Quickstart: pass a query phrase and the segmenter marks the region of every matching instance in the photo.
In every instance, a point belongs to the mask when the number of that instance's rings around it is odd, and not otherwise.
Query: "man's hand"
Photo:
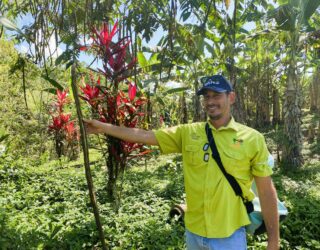
[[[104,130],[104,123],[101,122],[97,120],[93,120],[83,119],[85,129],[88,134],[94,134],[105,133]]]

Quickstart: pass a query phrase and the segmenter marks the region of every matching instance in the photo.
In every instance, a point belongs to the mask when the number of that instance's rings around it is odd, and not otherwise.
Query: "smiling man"
[[[84,120],[88,133],[105,133],[123,140],[159,146],[162,153],[182,153],[187,209],[185,216],[187,250],[207,249],[230,250],[242,250],[247,248],[245,226],[250,223],[244,203],[241,197],[235,195],[234,191],[215,161],[211,156],[211,151],[208,140],[208,128],[212,132],[222,162],[226,172],[233,176],[239,184],[244,198],[250,201],[255,197],[250,189],[253,179],[256,181],[260,202],[268,236],[268,250],[274,250],[279,249],[279,227],[277,209],[277,195],[270,176],[272,172],[268,165],[268,159],[269,153],[266,146],[264,138],[258,131],[236,122],[231,115],[231,106],[235,100],[235,94],[229,81],[220,75],[201,78],[203,86],[196,94],[204,96],[202,100],[204,109],[208,117],[208,121],[183,125],[151,131],[114,126],[94,120]]]

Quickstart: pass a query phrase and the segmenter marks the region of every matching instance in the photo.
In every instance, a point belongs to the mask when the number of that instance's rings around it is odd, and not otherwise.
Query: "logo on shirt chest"
[[[201,138],[198,134],[194,133],[191,134],[191,139],[194,140],[199,140]]]
[[[243,145],[244,141],[245,140],[241,139],[233,138],[232,143],[233,141],[232,146],[232,147],[237,148],[239,148]]]

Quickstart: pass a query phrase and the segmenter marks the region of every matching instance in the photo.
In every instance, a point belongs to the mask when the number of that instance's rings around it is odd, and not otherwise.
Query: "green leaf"
[[[13,23],[8,19],[2,16],[0,16],[0,24],[4,26],[7,29],[13,31],[15,31],[23,35],[24,35],[22,31]]]
[[[156,64],[160,62],[158,59],[158,57],[159,53],[153,53],[149,60],[149,65]]]
[[[45,88],[47,89],[43,89],[42,91],[50,93],[55,95],[56,93],[56,89],[54,88]]]
[[[285,5],[279,6],[279,7],[275,9],[268,12],[268,14],[267,14],[269,19],[275,19],[279,29],[282,30],[294,31],[296,27],[296,19],[298,14],[296,10],[291,5],[287,4]]]
[[[174,88],[170,89],[167,91],[163,93],[165,95],[175,93],[181,92],[190,89],[187,87],[177,87],[179,88]]]
[[[159,96],[157,96],[156,99],[161,105],[165,106],[165,104],[163,100],[164,99]]]
[[[61,87],[63,86],[61,85],[55,80],[46,75],[41,75],[42,78],[48,81],[51,85],[55,87],[61,91],[65,88]]]
[[[0,138],[0,142],[4,141],[5,139],[9,137],[9,134],[4,134],[6,135],[1,135]]]
[[[65,66],[66,70],[70,67],[71,67],[74,62],[72,59],[71,62],[70,60],[67,64],[66,62],[66,68]]]
[[[244,33],[249,35],[251,33],[249,31],[243,28],[240,28],[239,31],[240,33]]]
[[[182,21],[184,22],[190,17],[191,13],[192,12],[186,11],[182,13],[180,19],[184,20]]]
[[[316,11],[320,4],[320,0],[305,0],[301,3],[303,3],[303,19],[302,21],[305,26],[310,30],[312,29],[309,24],[309,20],[311,17]]]
[[[148,63],[143,53],[144,52],[138,52],[137,55],[138,62],[139,64],[142,68],[148,66]]]
[[[68,50],[64,51],[61,55],[56,58],[55,63],[56,66],[66,62],[70,60],[71,60],[72,56],[72,52],[71,50]]]

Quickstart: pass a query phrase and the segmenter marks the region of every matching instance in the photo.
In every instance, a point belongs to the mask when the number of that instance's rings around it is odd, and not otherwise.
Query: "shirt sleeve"
[[[265,140],[263,135],[259,133],[255,141],[255,146],[257,150],[255,155],[254,156],[251,161],[251,169],[252,173],[254,176],[263,177],[269,176],[273,173],[272,169],[269,165],[268,159],[269,157],[269,152],[266,145]]]
[[[174,153],[181,153],[182,149],[182,126],[177,126],[173,127],[156,130],[154,131],[157,141],[158,141],[161,153],[165,154]]]

